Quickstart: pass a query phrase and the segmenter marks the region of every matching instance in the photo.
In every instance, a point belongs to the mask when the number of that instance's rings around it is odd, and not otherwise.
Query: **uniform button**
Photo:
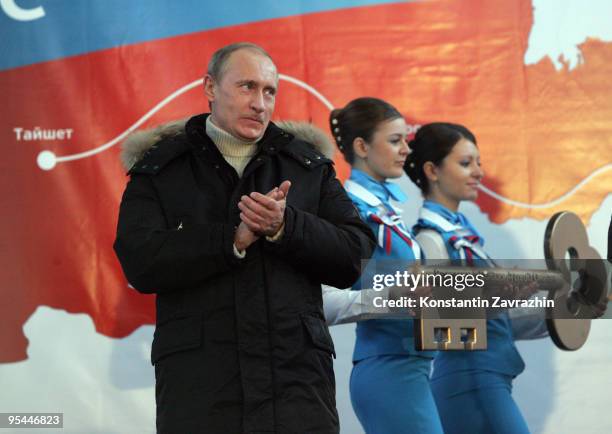
[[[260,158],[257,158],[256,160],[257,162],[261,162],[262,160],[261,156]]]
[[[274,150],[275,152],[275,147],[270,147],[269,150],[273,152]]]
[[[148,166],[149,165],[145,164],[140,167],[143,169],[144,169],[148,167]]]
[[[207,149],[206,146],[202,146],[201,150],[204,151],[208,150]]]
[[[320,160],[321,158],[321,156],[317,155],[315,158],[315,159]]]
[[[311,160],[307,158],[305,158],[304,161],[305,164],[309,165],[311,164]]]
[[[215,169],[219,169],[220,167],[220,165],[216,164],[215,163],[215,167],[214,165]]]
[[[152,168],[155,170],[159,169],[159,167],[160,166],[156,165]]]

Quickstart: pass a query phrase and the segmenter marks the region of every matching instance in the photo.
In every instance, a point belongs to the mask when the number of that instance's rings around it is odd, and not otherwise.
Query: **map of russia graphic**
[[[612,156],[612,43],[590,38],[579,46],[583,61],[574,68],[557,69],[547,57],[532,65],[525,65],[524,57],[533,23],[532,5],[528,0],[491,2],[474,0],[440,1],[373,5],[333,10],[316,9],[297,15],[288,10],[254,23],[238,16],[237,21],[219,20],[203,30],[182,11],[179,19],[167,13],[167,34],[158,34],[142,25],[132,34],[113,34],[113,14],[107,11],[101,20],[113,38],[84,25],[78,33],[58,36],[56,56],[17,54],[16,44],[5,44],[0,83],[5,102],[0,108],[1,136],[4,152],[1,174],[3,223],[0,278],[3,286],[0,316],[5,320],[0,336],[0,363],[25,359],[27,343],[21,326],[40,304],[92,316],[98,333],[123,338],[141,325],[154,323],[153,297],[144,297],[128,288],[112,249],[119,200],[127,179],[118,159],[118,144],[87,158],[65,162],[45,171],[36,162],[41,152],[50,151],[59,156],[78,154],[114,140],[170,94],[201,77],[207,60],[215,49],[232,41],[247,40],[263,45],[275,59],[279,72],[309,85],[337,108],[356,96],[373,95],[390,101],[402,111],[412,126],[441,119],[466,124],[476,133],[486,174],[483,185],[493,194],[481,193],[478,206],[496,224],[527,217],[542,221],[564,208],[578,213],[586,224],[610,192]],[[274,119],[310,120],[326,131],[329,108],[305,88],[282,81]],[[166,103],[141,126],[148,127],[208,110],[200,87],[196,86]],[[129,10],[124,17],[158,27],[162,10]],[[2,34],[27,39],[27,25],[39,26],[2,17]],[[336,157],[338,174],[345,179],[349,168]],[[184,20],[189,33],[172,30]],[[40,25],[53,12],[47,5]],[[71,131],[58,141],[58,130]]]

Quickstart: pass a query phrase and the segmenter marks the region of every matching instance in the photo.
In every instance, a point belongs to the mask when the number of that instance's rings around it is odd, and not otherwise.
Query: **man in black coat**
[[[268,53],[254,44],[242,43],[225,46],[213,55],[203,84],[212,114],[194,116],[186,124],[176,123],[134,135],[125,145],[124,156],[128,161],[130,178],[122,199],[115,249],[129,283],[141,293],[156,293],[157,319],[152,351],[156,380],[157,428],[160,433],[273,433],[328,434],[339,433],[332,359],[334,348],[323,316],[321,283],[342,288],[351,286],[359,277],[361,260],[370,257],[376,240],[363,222],[335,176],[332,162],[311,146],[270,123],[278,82],[278,72]]]

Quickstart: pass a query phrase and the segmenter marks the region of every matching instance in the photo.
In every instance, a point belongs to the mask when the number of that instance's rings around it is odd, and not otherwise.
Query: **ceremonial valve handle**
[[[547,225],[544,238],[544,252],[548,270],[489,268],[490,272],[485,279],[487,290],[499,288],[501,275],[515,277],[519,280],[537,282],[539,290],[548,291],[548,299],[554,300],[553,307],[546,307],[546,325],[551,338],[556,346],[564,350],[577,350],[586,342],[590,329],[591,319],[596,316],[597,309],[605,310],[608,294],[608,282],[606,265],[596,250],[590,246],[586,229],[578,217],[573,213],[565,211],[553,215]],[[415,321],[415,345],[417,350],[485,350],[487,346],[487,329],[484,308],[461,309],[460,314],[449,318],[443,317],[438,309],[429,307],[422,310],[420,319]],[[448,273],[458,272],[459,267],[437,267],[435,272]],[[477,297],[482,295],[482,289],[472,289],[472,295]],[[572,286],[572,272],[580,276]],[[433,272],[432,268],[426,267],[424,272]]]

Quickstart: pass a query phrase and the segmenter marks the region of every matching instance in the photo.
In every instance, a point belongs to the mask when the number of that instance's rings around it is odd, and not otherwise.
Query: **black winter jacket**
[[[129,172],[131,176],[122,199],[115,248],[128,281],[140,292],[157,294],[157,321],[152,351],[156,377],[157,429],[164,433],[271,433],[330,434],[339,432],[332,359],[334,348],[323,316],[321,283],[343,288],[351,286],[360,275],[360,260],[370,258],[376,241],[336,178],[332,162],[312,147],[271,123],[259,145],[259,149],[240,179],[204,131],[206,115],[198,115],[168,134],[163,132]],[[240,222],[237,204],[243,194],[258,191],[264,194],[287,179],[293,182],[287,198],[284,233],[279,242],[273,243],[262,238],[248,248],[245,259],[236,258],[232,248],[235,229]]]

